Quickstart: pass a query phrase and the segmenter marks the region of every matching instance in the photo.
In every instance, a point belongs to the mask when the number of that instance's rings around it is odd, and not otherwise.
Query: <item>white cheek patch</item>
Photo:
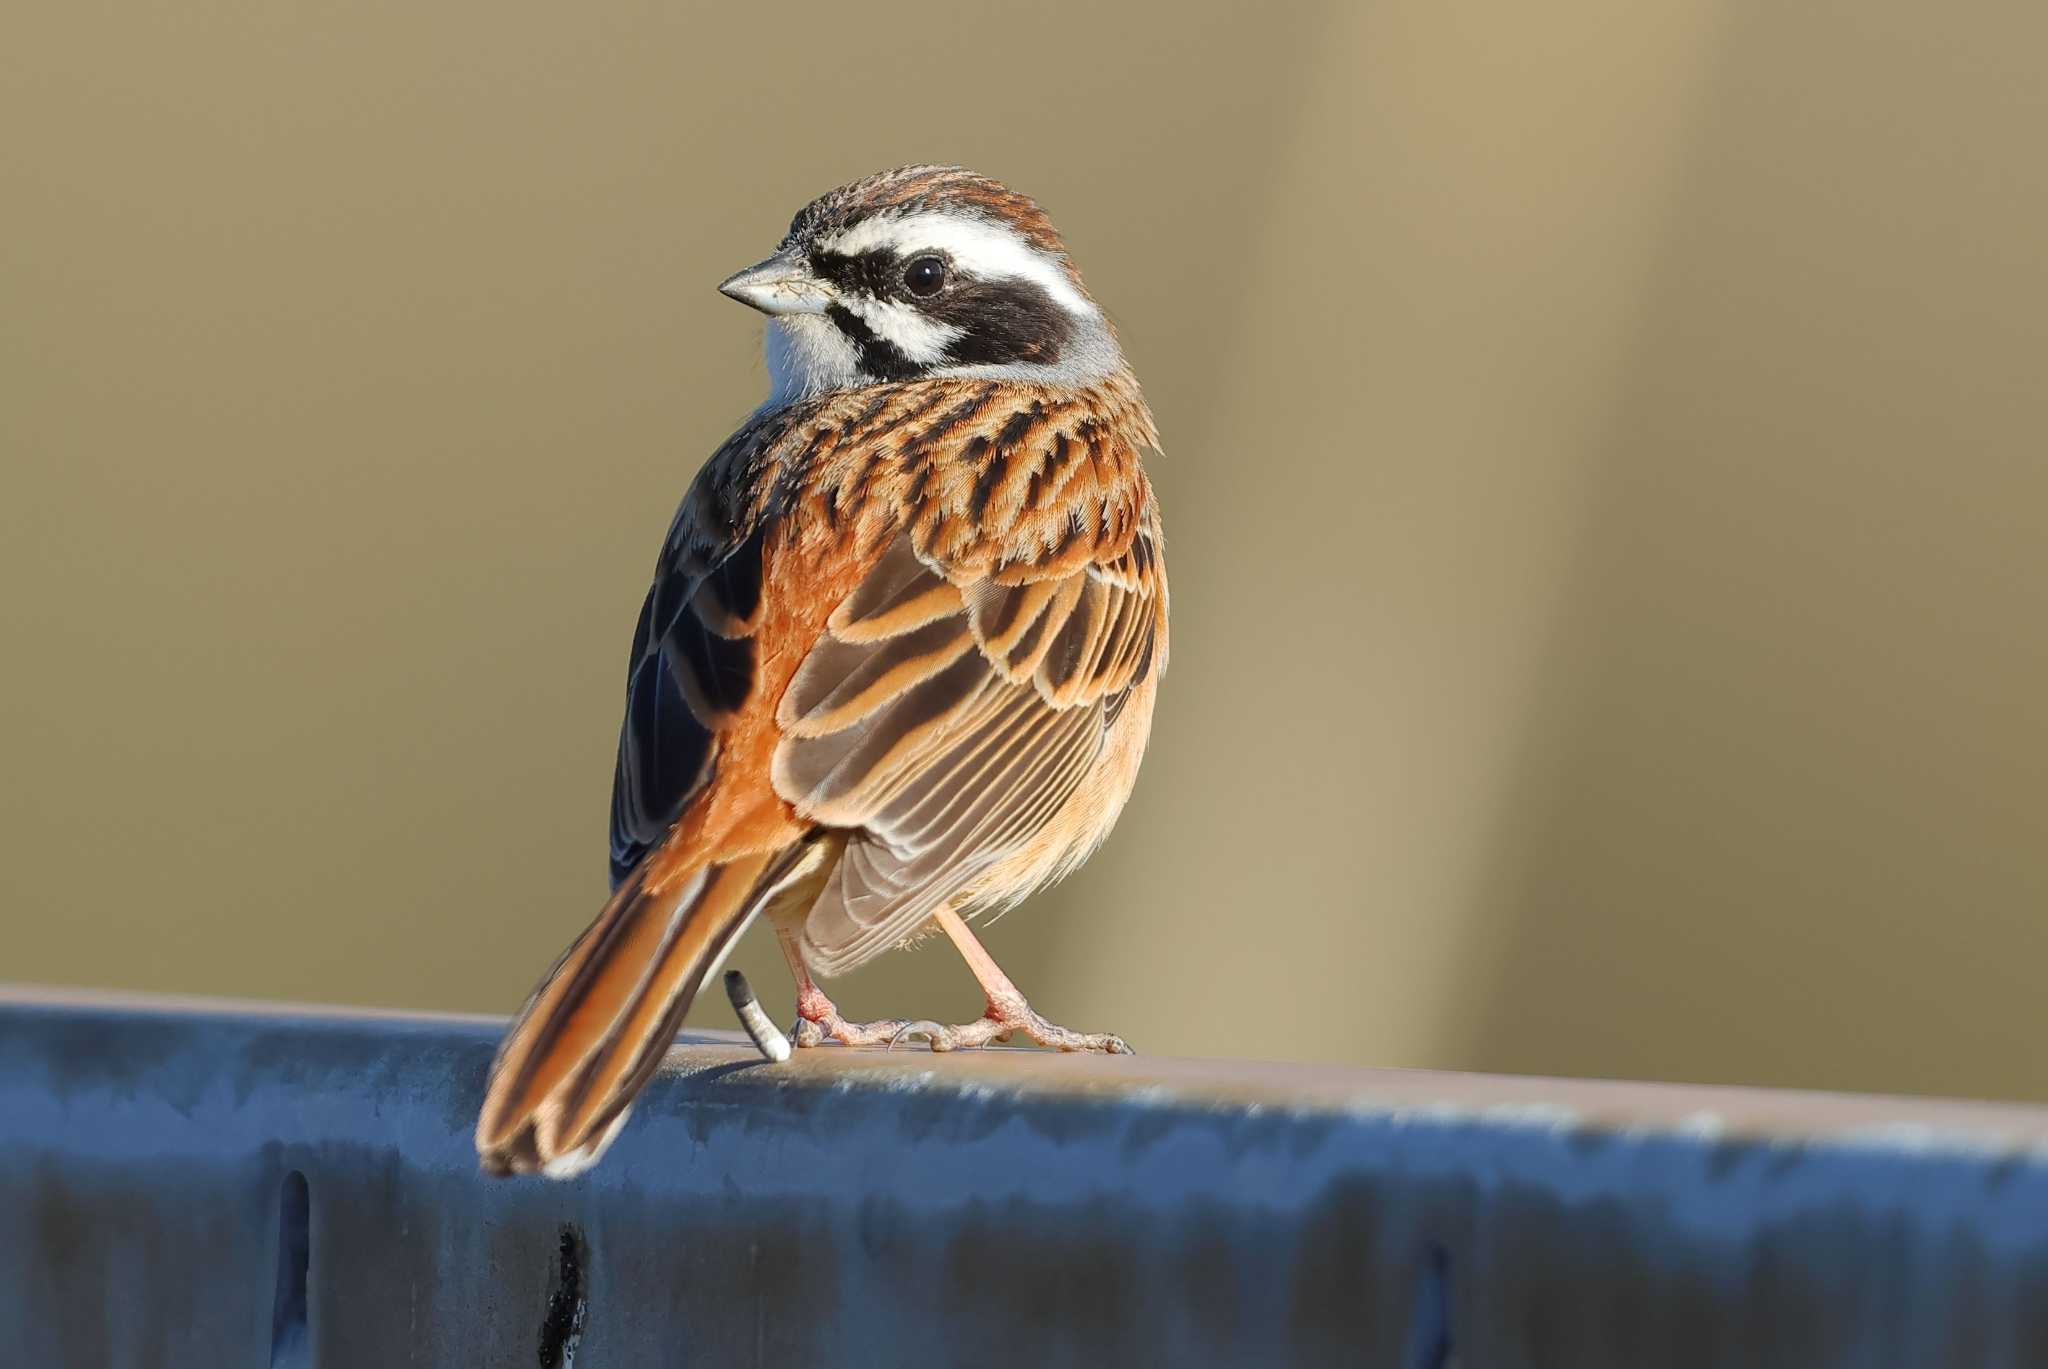
[[[945,254],[957,268],[984,279],[1021,278],[1037,284],[1068,313],[1089,319],[1098,316],[1098,310],[1074,285],[1062,267],[1006,226],[968,216],[928,211],[897,218],[870,218],[821,245],[828,250],[853,256],[879,248],[889,248],[905,260],[925,251]]]
[[[945,359],[948,346],[967,332],[959,325],[939,323],[901,301],[880,300],[861,294],[844,297],[843,305],[862,320],[873,333],[891,343],[913,364],[923,366],[935,365]]]
[[[780,405],[856,384],[861,379],[858,351],[854,343],[821,315],[790,315],[771,318],[765,331],[764,354],[771,381],[771,405]]]

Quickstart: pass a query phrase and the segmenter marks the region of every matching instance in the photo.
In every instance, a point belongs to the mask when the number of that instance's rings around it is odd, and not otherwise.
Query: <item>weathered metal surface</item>
[[[576,1183],[487,1179],[476,1172],[468,1131],[497,1028],[494,1021],[65,999],[18,994],[0,1001],[0,1365],[912,1366],[916,1365],[1879,1366],[2048,1365],[2048,1109],[1886,1099],[1029,1053],[809,1052],[773,1067],[732,1039],[681,1045],[603,1165]]]

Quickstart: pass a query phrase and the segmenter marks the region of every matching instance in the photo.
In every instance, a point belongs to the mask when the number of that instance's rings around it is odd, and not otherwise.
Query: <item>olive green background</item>
[[[1147,770],[1117,835],[1086,871],[993,927],[989,943],[1048,1014],[1155,1051],[2048,1098],[2048,386],[2048,6],[2028,3],[1380,3],[753,7],[648,3],[40,4],[0,19],[0,918],[0,979],[362,1003],[508,1011],[601,900],[606,806],[628,638],[660,535],[694,467],[763,393],[757,320],[711,287],[770,248],[799,204],[841,180],[906,160],[960,160],[1040,197],[1118,322],[1162,424],[1175,642]],[[844,983],[851,1012],[973,1015],[973,984],[943,944],[888,958]],[[786,978],[758,932],[741,960],[782,1016]]]

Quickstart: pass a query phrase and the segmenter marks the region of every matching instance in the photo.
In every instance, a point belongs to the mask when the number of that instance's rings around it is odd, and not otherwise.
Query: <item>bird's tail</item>
[[[788,853],[772,850],[716,860],[676,837],[655,850],[619,885],[598,916],[545,977],[510,1028],[493,1062],[474,1140],[484,1169],[498,1174],[534,1172],[565,1178],[593,1164],[618,1131],[636,1094],[655,1072],[702,982],[761,901],[756,891],[772,887]]]

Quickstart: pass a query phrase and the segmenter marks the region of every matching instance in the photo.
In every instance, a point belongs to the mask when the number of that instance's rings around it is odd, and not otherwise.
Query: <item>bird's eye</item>
[[[940,258],[925,255],[910,262],[904,272],[904,286],[915,296],[928,297],[936,293],[945,284],[946,266]]]

